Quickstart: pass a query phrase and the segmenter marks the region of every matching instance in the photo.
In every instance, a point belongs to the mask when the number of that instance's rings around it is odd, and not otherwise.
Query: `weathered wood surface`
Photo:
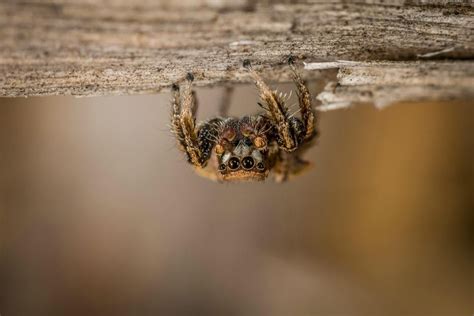
[[[463,100],[474,101],[474,63],[470,61],[413,61],[409,62],[339,62],[332,66],[337,67],[337,75],[317,97],[321,102],[320,110],[329,110],[348,107],[356,103],[365,103],[374,104],[377,108],[382,108],[396,102],[405,101],[412,101],[435,100],[440,101]],[[306,69],[323,68],[327,63],[310,63],[305,65]]]
[[[318,97],[326,105],[360,102],[374,102],[379,105],[405,99],[473,99],[474,57],[474,13],[471,1],[360,1],[272,1],[188,0],[177,3],[172,1],[71,0],[4,1],[0,3],[0,96],[73,95],[83,96],[119,94],[156,93],[183,77],[187,71],[194,72],[197,85],[211,85],[232,82],[248,82],[249,78],[241,66],[242,59],[249,58],[269,80],[276,82],[288,81],[289,73],[284,61],[290,53],[298,57],[306,64],[304,74],[308,79],[335,79],[337,83],[330,86]]]

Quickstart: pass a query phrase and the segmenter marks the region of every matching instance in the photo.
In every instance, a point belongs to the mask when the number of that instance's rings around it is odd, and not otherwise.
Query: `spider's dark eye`
[[[257,169],[262,170],[266,167],[265,166],[263,162],[259,162],[257,165]]]
[[[226,169],[226,165],[224,164],[220,164],[218,168],[219,171],[224,171]]]
[[[228,165],[231,170],[235,170],[239,168],[240,164],[240,162],[238,158],[234,157],[233,157],[229,159],[228,164]]]
[[[243,157],[242,164],[243,168],[246,169],[252,169],[254,165],[254,161],[252,157],[248,156],[244,158]]]

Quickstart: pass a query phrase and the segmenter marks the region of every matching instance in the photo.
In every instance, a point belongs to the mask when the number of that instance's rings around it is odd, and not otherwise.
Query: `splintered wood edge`
[[[329,69],[329,66],[337,68],[336,80],[328,82],[323,91],[316,96],[320,103],[318,110],[325,111],[350,107],[356,104],[372,104],[380,109],[395,103],[407,101],[451,101],[458,100],[471,102],[474,98],[474,62],[469,61],[445,62],[438,61],[416,62],[361,62],[339,61],[340,62],[304,64],[306,69]]]

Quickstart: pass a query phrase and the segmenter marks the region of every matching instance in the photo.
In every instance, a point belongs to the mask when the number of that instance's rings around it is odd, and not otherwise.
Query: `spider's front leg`
[[[297,88],[297,92],[302,121],[303,121],[304,133],[303,139],[305,142],[312,139],[318,135],[316,128],[316,117],[311,101],[311,96],[305,82],[303,80],[297,70],[294,64],[294,60],[293,56],[289,56],[288,63],[292,71],[293,80]]]
[[[277,91],[270,90],[270,88],[253,68],[249,60],[244,60],[243,65],[250,73],[260,94],[260,98],[265,102],[268,108],[264,108],[270,115],[276,126],[281,139],[282,145],[283,148],[288,151],[294,151],[297,147],[297,142],[291,130],[291,125],[289,119],[288,110],[285,105],[283,98],[277,95]]]
[[[281,148],[289,152],[296,150],[302,143],[314,136],[314,116],[312,110],[310,96],[308,90],[293,66],[293,61],[290,56],[289,63],[292,68],[295,82],[297,85],[300,104],[300,109],[302,113],[303,122],[289,114],[288,109],[285,104],[285,98],[275,90],[271,90],[269,86],[264,81],[260,76],[251,66],[250,61],[245,60],[243,65],[250,73],[255,82],[261,98],[267,105],[266,110],[276,125],[280,140],[279,141]]]
[[[172,101],[171,129],[177,140],[179,149],[187,155],[188,162],[198,168],[205,167],[215,143],[216,134],[215,123],[211,122],[206,123],[199,127],[196,127],[196,120],[195,115],[197,108],[197,101],[196,96],[192,88],[192,82],[194,78],[192,74],[188,73],[184,87],[181,89],[177,84],[173,84],[172,89]]]

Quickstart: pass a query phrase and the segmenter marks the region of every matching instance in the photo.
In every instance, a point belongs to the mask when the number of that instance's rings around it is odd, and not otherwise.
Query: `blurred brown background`
[[[87,98],[57,97],[0,100],[0,312],[2,316],[27,315],[397,315],[470,315],[473,311],[473,288],[474,132],[474,103],[429,104],[401,104],[379,111],[369,106],[322,113],[320,144],[308,152],[307,158],[314,162],[314,170],[284,185],[270,183],[217,184],[196,176],[177,150],[168,130],[169,94],[161,95]],[[255,111],[257,98],[252,86],[239,86],[233,99],[233,115],[248,114]],[[214,115],[223,89],[200,89],[200,119]]]

